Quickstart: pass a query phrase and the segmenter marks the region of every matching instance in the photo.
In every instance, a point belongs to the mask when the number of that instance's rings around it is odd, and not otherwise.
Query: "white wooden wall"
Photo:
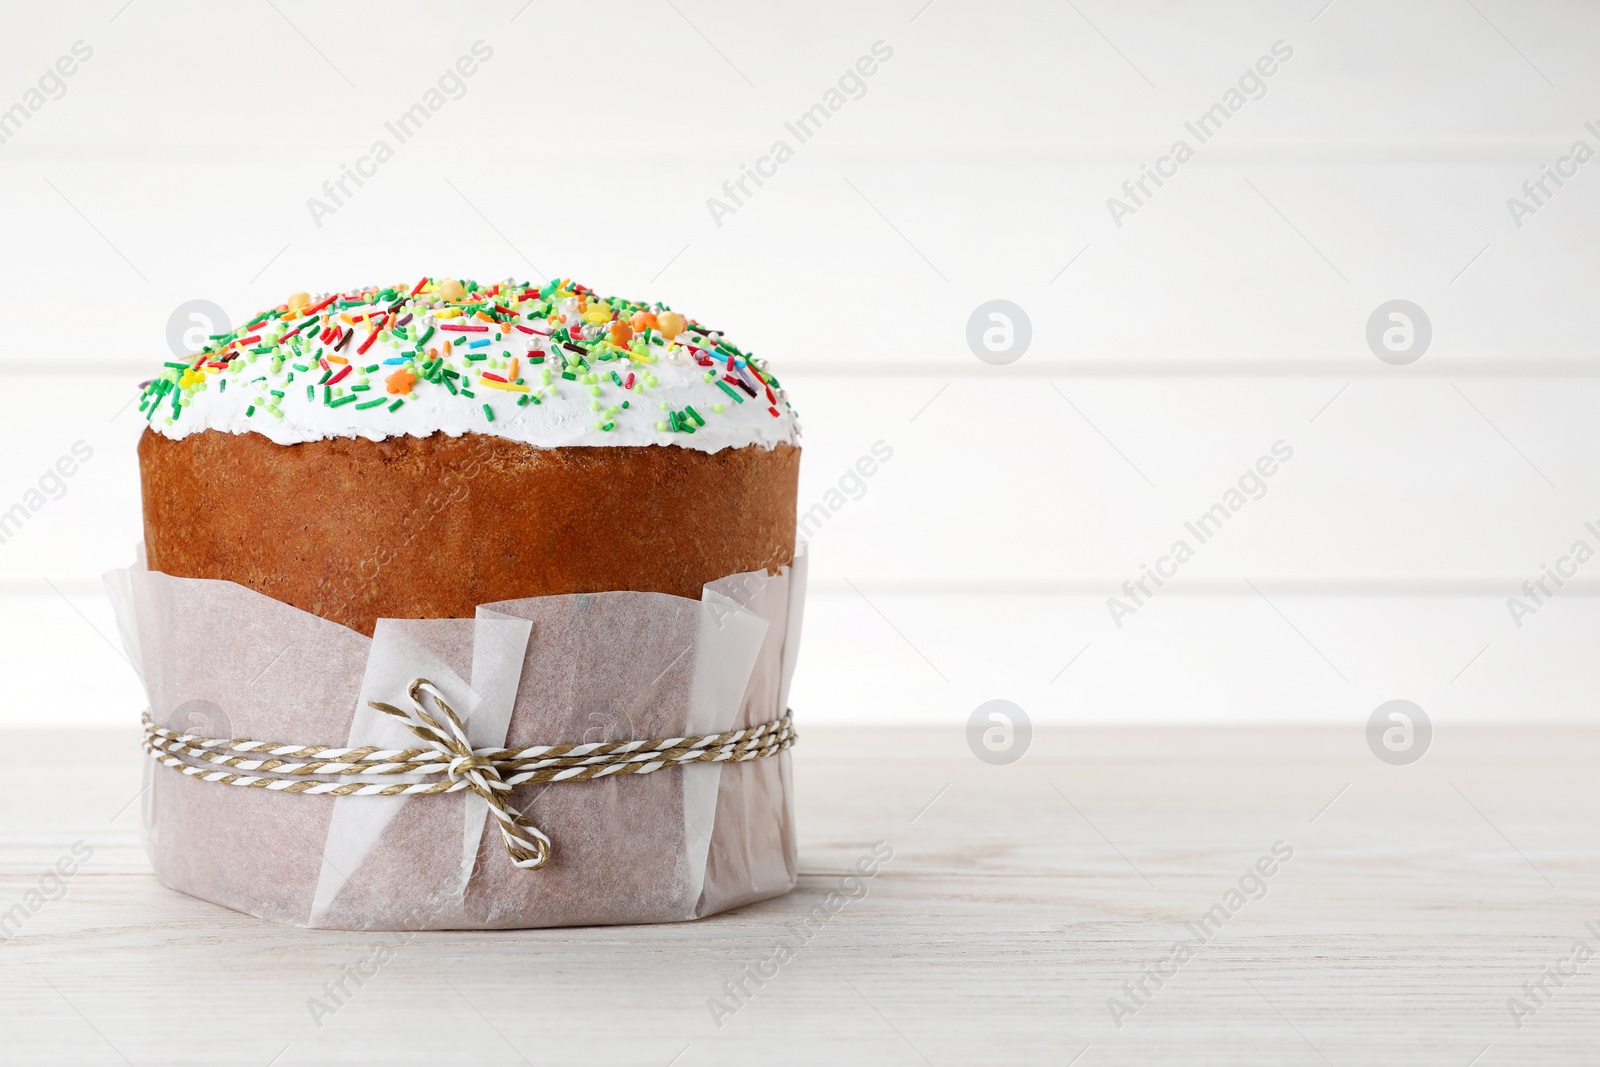
[[[1599,9],[1573,2],[1313,0],[1296,4],[834,3],[781,6],[693,0],[598,4],[206,4],[112,0],[12,11],[0,36],[0,110],[81,39],[94,54],[0,151],[0,283],[11,322],[1,354],[0,511],[79,440],[95,454],[0,552],[2,724],[127,722],[140,703],[96,575],[127,562],[139,530],[131,386],[163,359],[168,314],[195,297],[243,315],[292,291],[439,274],[563,276],[684,307],[773,361],[805,418],[804,506],[818,500],[878,440],[895,454],[812,539],[814,586],[796,704],[812,720],[962,721],[981,700],[1006,696],[1041,721],[1362,721],[1382,699],[1416,699],[1438,720],[1588,718],[1598,674],[1600,560],[1517,628],[1505,600],[1600,522],[1600,369],[1594,329],[1600,162],[1586,164],[1518,227],[1505,202],[1581,139],[1600,151]],[[1116,627],[1105,603],[1280,440],[1294,455],[1148,605]],[[306,204],[479,39],[494,56],[339,212],[315,225]],[[719,227],[705,205],[880,40],[893,50],[854,98]],[[1106,204],[1278,43],[1294,50],[1252,99],[1119,229]],[[1031,349],[1010,367],[983,365],[964,342],[968,314],[993,297],[1021,304],[1035,328]],[[1364,341],[1368,315],[1396,297],[1427,310],[1433,345],[1410,367],[1380,363]]]

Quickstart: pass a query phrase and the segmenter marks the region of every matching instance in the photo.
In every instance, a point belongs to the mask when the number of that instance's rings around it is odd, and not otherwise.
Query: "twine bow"
[[[507,851],[516,867],[533,870],[540,869],[548,862],[552,848],[552,841],[527,817],[509,806],[508,796],[512,787],[505,782],[493,760],[473,750],[461,722],[438,689],[426,679],[416,678],[406,690],[412,706],[408,712],[379,701],[369,701],[370,706],[398,719],[423,742],[440,750],[441,755],[450,757],[445,773],[452,783],[465,783],[470,790],[485,800],[496,819]],[[443,718],[448,730],[424,707],[418,693],[430,695]]]
[[[553,847],[549,838],[506,802],[513,787],[534,783],[578,782],[613,776],[646,774],[699,762],[746,762],[779,754],[796,743],[790,715],[746,728],[715,734],[653,739],[542,745],[513,749],[472,749],[459,719],[431,682],[419,677],[408,686],[411,712],[376,701],[371,706],[401,720],[425,745],[420,748],[341,747],[200,736],[157,726],[145,712],[143,747],[156,762],[197,780],[277,792],[341,796],[437,795],[470,789],[485,799],[497,820],[508,852],[518,868],[539,869],[547,863]],[[382,784],[371,776],[412,775],[413,781]],[[429,714],[418,694],[431,696],[440,713]]]

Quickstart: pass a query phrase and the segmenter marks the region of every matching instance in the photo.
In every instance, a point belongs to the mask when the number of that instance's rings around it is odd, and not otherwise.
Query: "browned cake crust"
[[[540,448],[488,435],[331,439],[281,446],[261,434],[202,431],[174,441],[146,429],[138,446],[148,567],[170,575],[231,580],[371,636],[377,618],[471,617],[478,604],[530,596],[621,590],[662,592],[698,599],[703,584],[728,574],[786,565],[794,554],[799,448],[794,446],[727,448],[713,454],[675,446]]]

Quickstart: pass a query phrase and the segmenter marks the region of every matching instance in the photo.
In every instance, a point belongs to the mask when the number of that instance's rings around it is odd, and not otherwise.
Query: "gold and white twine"
[[[520,749],[472,748],[460,720],[431,681],[418,677],[408,686],[409,711],[373,700],[369,705],[399,720],[426,745],[419,748],[340,747],[204,737],[158,727],[145,712],[143,748],[160,764],[203,781],[283,792],[341,796],[390,796],[451,793],[469,789],[488,803],[515,866],[538,870],[550,859],[552,841],[508,801],[512,788],[527,784],[580,781],[617,775],[643,774],[699,762],[744,762],[774,755],[794,745],[792,715],[745,729],[716,734],[644,740],[532,746]],[[411,775],[414,781],[390,784],[365,780],[367,776]],[[430,713],[421,700],[430,696],[438,712]]]

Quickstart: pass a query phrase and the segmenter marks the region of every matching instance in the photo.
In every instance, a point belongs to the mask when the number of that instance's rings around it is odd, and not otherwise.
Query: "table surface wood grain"
[[[803,875],[790,896],[692,924],[515,932],[382,935],[280,928],[164,889],[151,876],[137,834],[141,760],[132,732],[4,733],[0,760],[0,913],[25,905],[0,948],[0,1063],[277,1066],[368,1063],[799,1064],[1447,1064],[1595,1063],[1600,1056],[1599,729],[1440,727],[1421,762],[1393,767],[1373,757],[1359,728],[1040,728],[1020,762],[994,767],[975,759],[959,730],[843,728],[805,730],[795,756]],[[726,991],[786,938],[794,956],[737,1000]],[[882,841],[894,854],[874,878],[845,887],[845,873]],[[849,899],[804,942],[792,929],[842,887]],[[75,846],[93,853],[61,887],[43,875]],[[333,1013],[314,1018],[309,1004],[342,980],[350,993]],[[357,985],[346,976],[355,965],[377,972]]]

